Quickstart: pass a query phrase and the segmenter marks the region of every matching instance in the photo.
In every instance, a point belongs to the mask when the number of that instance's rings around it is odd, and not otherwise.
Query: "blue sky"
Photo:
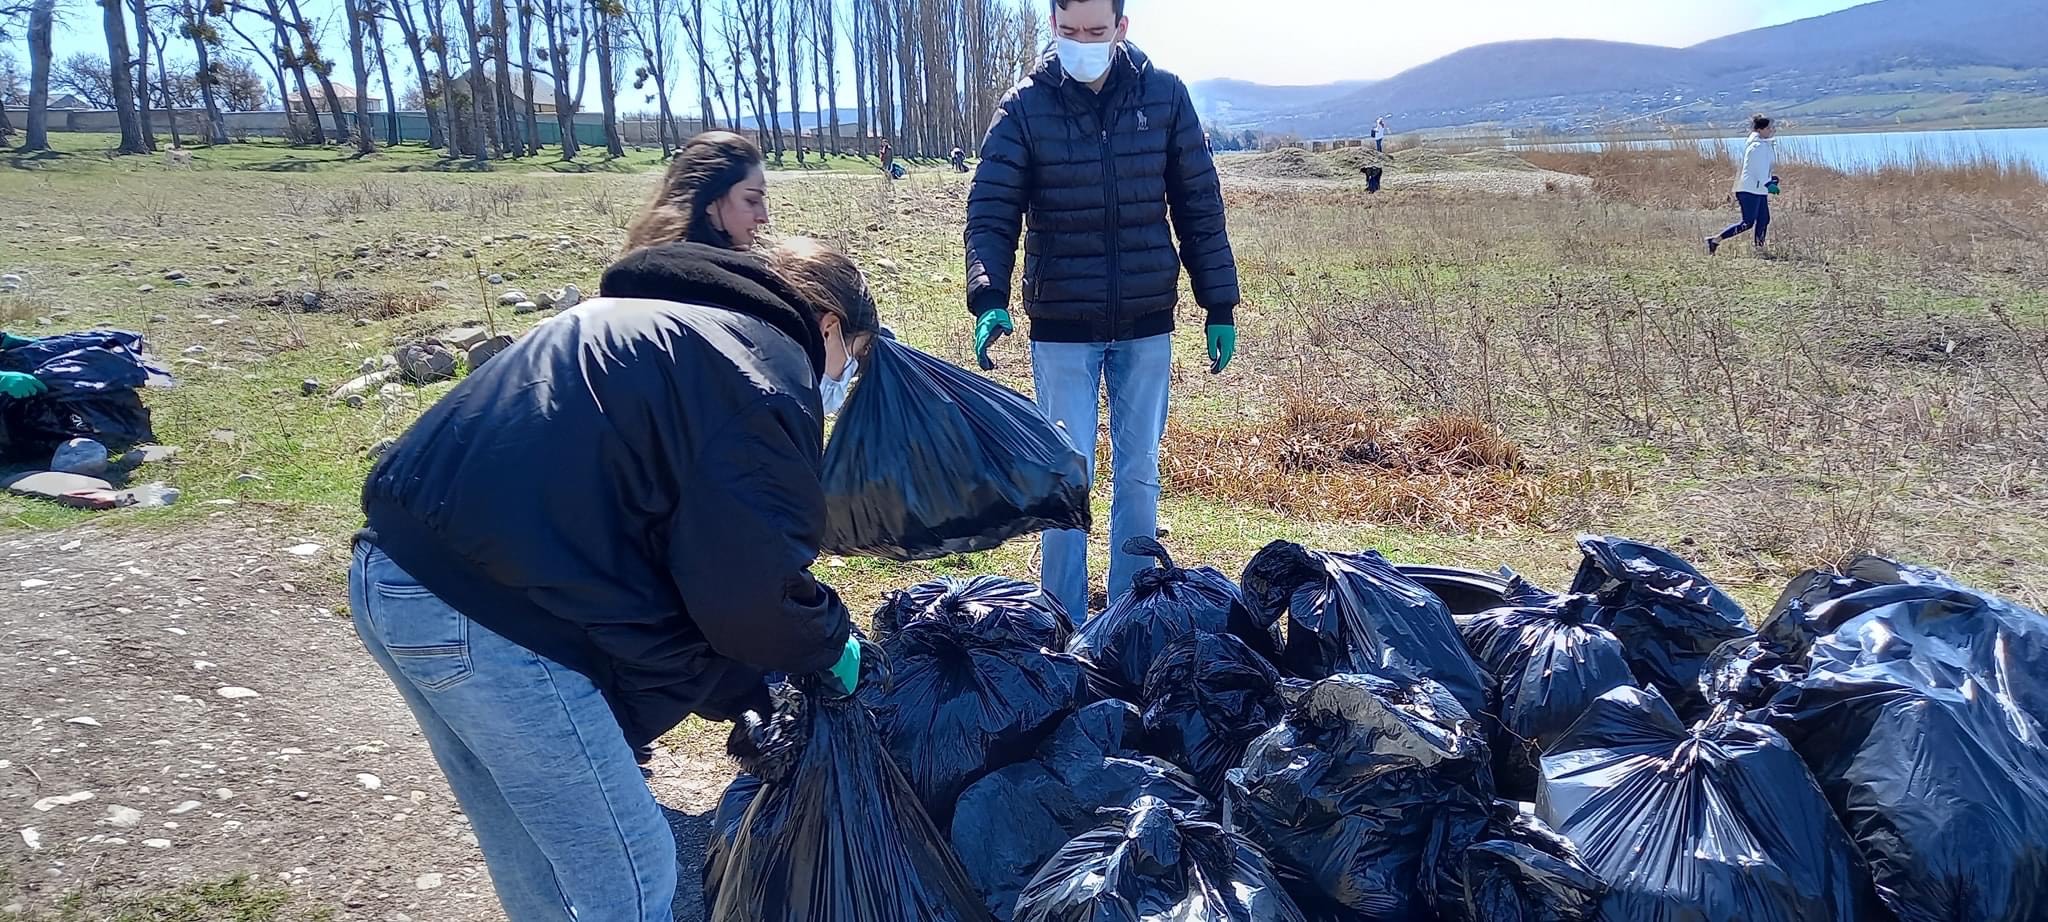
[[[1857,5],[1861,0],[1432,0],[1419,3],[1388,3],[1371,0],[1128,0],[1132,39],[1163,65],[1190,79],[1230,77],[1266,83],[1308,83],[1385,77],[1464,47],[1502,40],[1563,37],[1684,45],[1748,29],[1791,21]],[[88,0],[60,0],[67,13],[55,46],[59,56],[82,50],[104,53],[97,7]],[[330,11],[324,47],[342,65],[337,74],[347,71],[346,41],[337,16]],[[411,70],[394,27],[387,36],[395,78]],[[339,0],[310,0],[314,9],[338,10]],[[676,94],[693,105],[696,92],[687,86]],[[636,93],[626,108],[641,108]],[[17,39],[16,57],[26,53]]]

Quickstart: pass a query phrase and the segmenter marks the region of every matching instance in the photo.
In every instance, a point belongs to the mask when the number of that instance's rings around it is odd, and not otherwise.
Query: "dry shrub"
[[[1171,423],[1162,450],[1162,473],[1172,486],[1226,500],[1263,506],[1287,515],[1322,521],[1358,521],[1459,532],[1553,523],[1574,497],[1582,498],[1602,488],[1589,474],[1546,474],[1531,472],[1520,449],[1485,422],[1466,416],[1433,416],[1409,419],[1382,418],[1295,395],[1270,422],[1250,433],[1207,430]]]

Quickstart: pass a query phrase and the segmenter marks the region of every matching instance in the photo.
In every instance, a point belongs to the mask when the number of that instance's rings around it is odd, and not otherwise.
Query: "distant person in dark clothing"
[[[1734,193],[1741,210],[1741,220],[1716,235],[1706,238],[1705,245],[1709,255],[1716,253],[1721,243],[1753,229],[1755,250],[1761,255],[1765,250],[1767,234],[1771,219],[1769,197],[1775,192],[1776,178],[1773,174],[1775,155],[1775,128],[1772,118],[1759,114],[1752,117],[1752,133],[1745,145],[1740,172],[1735,182]]]

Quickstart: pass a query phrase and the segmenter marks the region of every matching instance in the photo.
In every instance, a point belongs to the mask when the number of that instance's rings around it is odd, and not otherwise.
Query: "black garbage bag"
[[[1209,567],[1178,569],[1163,546],[1151,537],[1137,537],[1125,542],[1124,553],[1154,557],[1160,565],[1136,575],[1132,589],[1114,601],[1108,609],[1081,627],[1067,649],[1088,664],[1101,695],[1135,701],[1141,697],[1146,675],[1155,660],[1176,639],[1195,630],[1234,634],[1269,661],[1278,656],[1279,632],[1276,623],[1255,621],[1237,585],[1219,571]]]
[[[1865,922],[1883,917],[1860,859],[1808,771],[1785,738],[1769,727],[1730,718],[1687,727],[1655,690],[1621,687],[1604,694],[1544,757],[1538,811],[1543,820],[1569,839],[1609,889],[1601,903],[1606,922]]]
[[[1277,670],[1235,635],[1194,631],[1171,643],[1155,662],[1145,681],[1143,718],[1147,751],[1193,773],[1205,793],[1219,798],[1225,788],[1225,774],[1240,764],[1248,744],[1275,726],[1283,711]]]
[[[74,438],[91,438],[117,453],[155,440],[150,412],[136,391],[146,386],[172,386],[170,374],[153,363],[141,334],[117,330],[95,330],[38,338],[0,352],[0,370],[32,374],[49,390],[34,398],[0,401],[0,457],[48,456],[59,444]]]
[[[968,580],[940,579],[891,594],[874,618],[876,638],[892,665],[893,683],[864,686],[860,697],[873,708],[889,748],[933,818],[948,829],[955,803],[967,787],[993,770],[1028,758],[1059,723],[1087,700],[1085,671],[1080,661],[1062,651],[1072,631],[1059,604],[1027,582],[984,576]]]
[[[1286,712],[1283,722],[1251,745],[1241,767],[1228,773],[1233,821],[1267,852],[1305,910],[1318,918],[1329,914],[1321,907],[1338,906],[1352,922],[1404,922],[1462,913],[1462,855],[1483,833],[1493,803],[1488,756],[1481,729],[1453,695],[1431,679],[1392,681],[1375,676],[1343,674],[1307,685],[1283,684]]]
[[[706,901],[708,922],[871,922],[885,919],[912,922],[986,922],[990,917],[952,852],[883,747],[880,734],[865,708],[853,699],[832,699],[783,686],[777,690],[775,714],[750,732],[746,750],[737,753],[746,772],[721,804],[717,836],[706,857]],[[750,799],[742,785],[757,787]]]
[[[1459,626],[1467,648],[1478,662],[1498,683],[1497,719],[1489,727],[1496,783],[1502,796],[1518,800],[1534,799],[1541,753],[1576,722],[1596,698],[1613,688],[1634,684],[1621,643],[1611,632],[1587,620],[1593,598],[1582,595],[1556,596],[1525,591],[1517,594],[1523,604],[1495,609],[1463,620]]]
[[[1464,861],[1465,917],[1472,922],[1591,922],[1597,915],[1605,888],[1597,874],[1587,867],[1573,846],[1532,814],[1524,813],[1518,803],[1496,802],[1483,840],[1466,851]]]
[[[1143,732],[1138,710],[1126,701],[1104,700],[1084,706],[1060,725],[1032,759],[999,769],[969,787],[959,800],[952,826],[954,847],[970,877],[997,919],[1010,920],[1021,888],[1068,840],[1100,825],[1102,809],[1128,807],[1142,797],[1156,797],[1192,817],[1212,817],[1215,809],[1188,774],[1167,762],[1138,753],[1137,742]]]
[[[1275,623],[1283,613],[1287,616],[1286,644],[1276,665],[1288,675],[1314,680],[1342,673],[1398,674],[1433,679],[1454,694],[1470,715],[1486,711],[1491,681],[1468,654],[1443,600],[1402,574],[1374,550],[1359,554],[1313,551],[1289,542],[1277,541],[1263,548],[1248,564],[1242,582],[1248,605],[1259,623]]]
[[[1598,599],[1588,619],[1609,629],[1623,643],[1634,677],[1657,688],[1685,720],[1703,718],[1709,708],[1699,686],[1704,664],[1724,643],[1753,634],[1742,607],[1690,564],[1661,548],[1620,538],[1581,535],[1577,542],[1584,557],[1569,590],[1575,594],[1592,594]]]
[[[991,549],[1014,537],[1049,529],[1089,529],[1089,462],[1031,400],[1005,387],[885,337],[877,337],[863,362],[861,378],[839,413],[823,461],[822,481],[827,503],[826,552],[909,561]]]
[[[1839,590],[1871,585],[1808,610],[1808,626],[1824,632],[1806,653],[1805,675],[1777,688],[1766,709],[1754,713],[1785,734],[1804,759],[1872,869],[1879,895],[1902,922],[2012,922],[2048,918],[2048,741],[2041,722],[2048,713],[2048,618],[1997,596],[1965,587],[1937,572],[1867,558],[1833,583]]]
[[[1128,808],[1106,810],[1103,824],[1066,844],[1038,872],[1019,897],[1015,915],[1017,922],[1306,922],[1258,847],[1211,821],[1190,816],[1162,800],[1145,796]]]

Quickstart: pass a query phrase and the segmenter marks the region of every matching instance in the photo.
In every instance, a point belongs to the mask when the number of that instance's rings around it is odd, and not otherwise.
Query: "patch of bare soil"
[[[289,528],[226,509],[203,524],[173,529],[87,527],[58,532],[0,536],[0,708],[11,726],[0,737],[0,806],[7,813],[4,850],[12,888],[0,888],[0,916],[49,914],[68,893],[141,894],[245,872],[288,886],[297,910],[327,909],[335,920],[463,922],[501,918],[474,838],[407,709],[343,617],[346,547],[310,547]],[[653,783],[682,844],[677,919],[701,919],[697,884],[710,812],[732,769],[707,753],[663,753]]]

